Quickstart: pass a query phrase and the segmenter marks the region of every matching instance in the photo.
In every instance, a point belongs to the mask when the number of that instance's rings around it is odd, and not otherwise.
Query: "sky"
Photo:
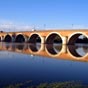
[[[22,29],[20,30],[24,29],[28,30],[32,28],[41,29],[41,30],[44,29],[58,29],[62,28],[60,29],[67,28],[88,28],[88,0],[0,0],[0,29],[1,27],[4,31],[5,29],[10,31],[11,29],[11,28],[16,31],[15,28]]]

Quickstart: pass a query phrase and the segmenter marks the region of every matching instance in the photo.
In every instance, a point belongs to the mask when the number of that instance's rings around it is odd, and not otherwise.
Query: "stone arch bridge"
[[[25,43],[30,45],[26,45],[30,47],[30,53],[36,55],[37,55],[48,56],[46,55],[56,58],[58,58],[58,56],[61,58],[67,57],[68,58],[74,58],[71,60],[77,59],[78,57],[78,61],[81,57],[81,59],[86,58],[87,61],[88,55],[88,30],[83,29],[79,30],[78,29],[76,30],[50,30],[34,31],[28,31],[12,32],[1,32],[0,35],[0,39],[1,43],[3,42],[20,44],[24,44]],[[81,45],[80,47],[76,46],[71,46],[74,45],[77,44],[83,44],[87,46],[83,46]],[[82,55],[76,50],[79,50],[82,49],[84,55]],[[20,49],[24,46],[22,45],[18,48]],[[12,44],[12,48],[14,49],[14,47]],[[8,46],[7,47],[8,49]],[[28,50],[29,52],[29,49]]]
[[[87,30],[83,29],[79,30],[81,29],[77,30],[79,29],[75,30],[49,30],[35,31],[27,31],[13,32],[1,32],[0,35],[0,41],[7,42],[12,42],[23,43],[27,42],[34,43],[37,41],[40,41],[42,43],[50,44],[54,42],[55,38],[56,40],[56,41],[61,43],[64,44],[71,44],[71,45],[75,43],[79,37],[80,36],[82,35],[84,39],[84,41],[88,42],[87,40],[88,36],[88,30],[86,29]]]

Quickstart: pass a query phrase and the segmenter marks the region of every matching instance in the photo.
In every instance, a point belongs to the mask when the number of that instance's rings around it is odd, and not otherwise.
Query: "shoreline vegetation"
[[[88,88],[88,85],[83,85],[81,81],[52,82],[52,83],[41,83],[39,85],[30,85],[30,84],[32,84],[32,81],[27,81],[22,83],[14,83],[14,84],[10,84],[3,87],[3,88]],[[30,86],[29,85],[30,85]]]

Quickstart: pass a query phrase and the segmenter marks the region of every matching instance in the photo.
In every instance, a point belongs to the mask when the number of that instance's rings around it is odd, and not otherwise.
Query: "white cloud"
[[[33,28],[32,27],[28,25],[24,25],[11,22],[10,21],[0,20],[0,30],[8,32],[6,31],[10,32],[8,31],[29,31]]]

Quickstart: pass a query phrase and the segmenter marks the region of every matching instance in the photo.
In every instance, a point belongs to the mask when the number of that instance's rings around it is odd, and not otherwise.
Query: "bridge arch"
[[[12,42],[12,36],[8,34],[4,37],[4,42]]]
[[[16,34],[15,42],[18,43],[23,43],[27,42],[27,37],[23,34],[18,34],[17,36]]]
[[[76,59],[80,59],[85,57],[88,56],[88,50],[87,51],[86,53],[85,50],[86,49],[88,49],[88,48],[87,43],[88,45],[88,35],[86,33],[82,32],[76,32],[72,34],[71,35],[68,39],[68,46],[67,50],[69,54],[70,55]],[[82,51],[80,52],[80,48]],[[80,53],[82,52],[83,50],[83,53]]]
[[[41,43],[42,39],[41,40],[41,35],[37,33],[32,33],[29,38],[28,41],[30,43]]]
[[[29,47],[31,51],[37,53],[35,52],[40,52],[42,49],[42,40],[43,42],[42,37],[40,34],[36,33],[32,33],[31,35],[30,33],[30,36],[28,40],[29,44]]]
[[[49,33],[45,40],[45,43],[48,44],[53,44],[55,41],[56,39],[57,42],[62,44],[63,43],[62,36],[57,32],[52,32],[50,33]]]
[[[60,54],[62,50],[62,46],[63,42],[62,36],[57,32],[53,32],[49,33],[45,40],[46,45],[45,46],[46,51],[49,55],[56,56]]]
[[[80,32],[76,32],[72,34],[71,34],[68,39],[68,45],[74,45],[76,43],[81,43],[85,42],[88,43],[88,35],[84,34],[86,33]]]

